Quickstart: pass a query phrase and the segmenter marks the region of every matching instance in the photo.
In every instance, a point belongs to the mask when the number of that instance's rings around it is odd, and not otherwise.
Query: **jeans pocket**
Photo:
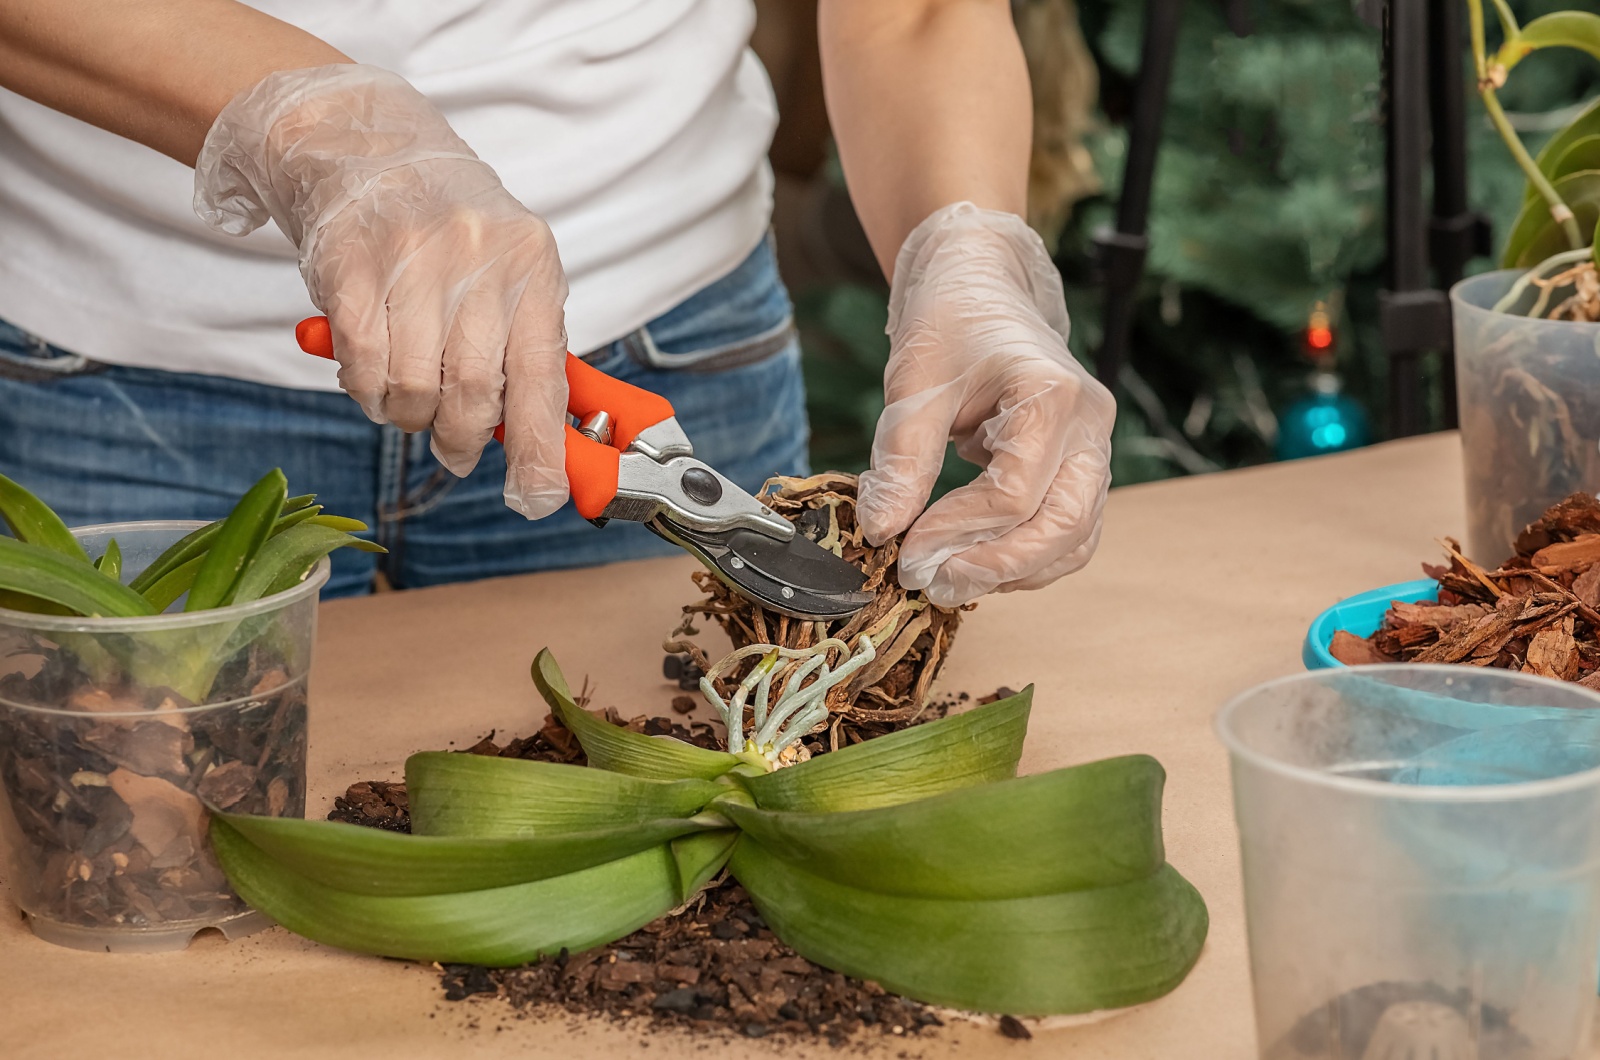
[[[6,321],[0,319],[0,379],[24,382],[44,382],[105,371],[107,365],[49,344],[45,340]]]
[[[796,333],[792,316],[785,316],[780,322],[753,335],[736,340],[687,351],[669,352],[660,349],[652,337],[648,326],[639,329],[622,340],[622,345],[636,362],[648,368],[668,371],[713,372],[729,370],[763,361],[784,352],[795,339]]]

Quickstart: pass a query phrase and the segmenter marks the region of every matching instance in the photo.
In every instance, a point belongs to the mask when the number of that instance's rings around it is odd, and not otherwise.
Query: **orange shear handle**
[[[675,410],[665,398],[607,375],[568,352],[565,369],[569,390],[567,411],[582,420],[601,410],[613,417],[613,442],[608,446],[586,437],[570,426],[566,426],[565,467],[575,508],[586,519],[598,518],[617,492],[620,454],[644,430],[673,416]],[[326,359],[334,359],[331,329],[325,315],[303,319],[295,328],[298,345],[306,353]],[[496,427],[495,438],[504,443],[504,424]]]

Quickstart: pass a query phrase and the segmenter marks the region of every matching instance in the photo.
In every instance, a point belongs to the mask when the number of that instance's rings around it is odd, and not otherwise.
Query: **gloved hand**
[[[935,212],[908,236],[896,259],[889,309],[890,358],[885,377],[886,407],[875,432],[871,469],[859,478],[858,519],[869,541],[878,544],[909,528],[899,556],[899,581],[946,608],[972,601],[987,593],[1041,587],[1085,564],[1096,546],[1109,482],[1110,436],[1115,414],[1114,398],[1079,365],[1065,346],[1069,327],[1060,278],[1040,238],[1019,217],[960,202]],[[923,510],[941,468],[948,438],[963,458],[984,468],[977,478]]]
[[[299,249],[300,267],[313,303],[329,317],[341,385],[373,420],[414,432],[430,429],[433,454],[455,475],[467,475],[503,418],[507,458],[506,503],[531,519],[549,515],[568,497],[564,466],[566,281],[549,227],[506,191],[497,176],[454,132],[442,114],[402,77],[377,67],[347,64],[274,73],[226,105],[209,132],[196,165],[195,210],[211,227],[234,236],[249,233],[271,217]]]

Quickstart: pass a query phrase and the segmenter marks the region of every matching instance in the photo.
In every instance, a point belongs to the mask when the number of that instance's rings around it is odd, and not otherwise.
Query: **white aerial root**
[[[1593,252],[1588,247],[1578,250],[1566,251],[1554,255],[1527,270],[1492,308],[1493,312],[1510,313],[1512,308],[1522,297],[1529,286],[1537,285],[1545,289],[1535,310],[1523,315],[1533,317],[1542,312],[1549,295],[1549,281],[1545,281],[1545,275],[1553,270],[1566,269],[1590,259]]]
[[[776,766],[784,752],[829,716],[826,701],[828,692],[874,659],[876,652],[870,635],[858,637],[859,649],[834,670],[828,666],[828,653],[836,650],[848,655],[849,645],[833,637],[802,650],[765,645],[750,645],[726,656],[699,680],[702,696],[716,709],[726,725],[729,752],[739,754],[749,749]],[[762,656],[726,702],[715,689],[715,680],[752,655]],[[782,680],[782,691],[775,703],[769,703],[774,682]],[[750,733],[746,735],[746,705],[752,692],[755,698],[750,707]]]

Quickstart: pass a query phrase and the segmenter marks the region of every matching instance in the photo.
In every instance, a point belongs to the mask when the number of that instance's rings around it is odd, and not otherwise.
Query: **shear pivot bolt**
[[[793,589],[787,586],[783,586],[780,590],[781,596],[786,599],[791,599],[795,594]]]
[[[682,473],[680,484],[685,494],[691,499],[703,505],[714,505],[722,498],[723,488],[715,475],[703,468],[691,467]]]

